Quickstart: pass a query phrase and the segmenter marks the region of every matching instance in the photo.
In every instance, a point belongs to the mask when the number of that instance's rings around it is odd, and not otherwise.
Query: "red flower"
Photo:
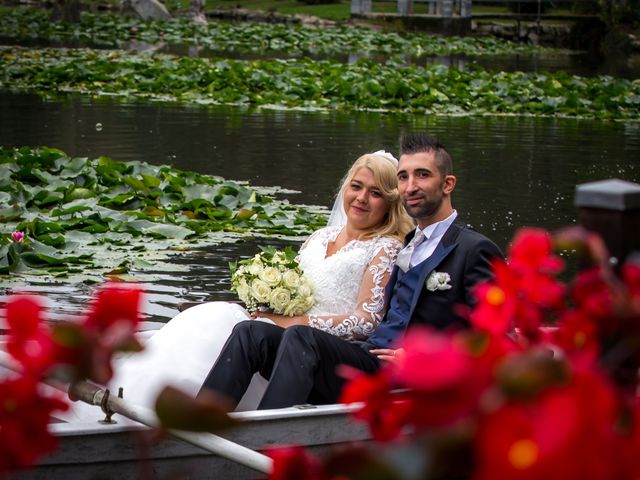
[[[476,328],[497,336],[505,334],[513,328],[515,321],[518,308],[516,297],[512,292],[516,288],[512,288],[513,283],[504,277],[510,277],[511,273],[503,262],[494,264],[494,271],[496,275],[496,282],[491,282],[481,283],[475,287],[474,294],[477,300],[477,304],[469,316],[470,323]]]
[[[601,269],[596,267],[579,272],[574,280],[571,291],[571,295],[575,302],[576,308],[582,311],[586,314],[596,319],[608,319],[614,314],[614,293],[608,283],[603,276]]]
[[[640,265],[636,263],[626,263],[622,268],[622,276],[629,291],[630,296],[636,298],[640,297]]]
[[[534,270],[554,275],[562,271],[564,264],[562,260],[557,256],[553,255],[553,244],[550,234],[545,230],[534,228],[522,228],[515,233],[509,253],[509,262],[516,270]]]
[[[0,383],[0,475],[8,471],[33,465],[40,456],[53,450],[56,445],[56,439],[47,431],[51,413],[57,410],[65,410],[69,407],[61,398],[44,396],[40,391],[37,379],[28,375]]]
[[[622,421],[619,429],[623,440],[620,446],[620,458],[618,458],[621,471],[626,473],[629,479],[637,480],[640,476],[640,462],[638,462],[638,454],[640,451],[640,398],[636,395],[631,395],[627,400],[626,410],[627,409],[626,421]]]
[[[571,478],[590,479],[627,478],[618,462],[619,458],[617,454],[621,441],[615,430],[619,410],[613,387],[595,372],[576,372],[570,384],[562,387],[549,388],[531,402],[511,401],[482,419],[475,439],[476,467],[474,480],[493,479],[525,479],[565,480]]]
[[[550,331],[549,330],[547,338],[549,342],[561,348],[565,353],[571,357],[573,362],[584,362],[585,367],[594,367],[597,363],[598,358],[600,353],[600,349],[597,326],[591,317],[580,311],[568,311],[563,313],[559,320],[559,327]]]
[[[537,228],[529,228],[525,227],[517,231],[513,239],[509,253],[509,261],[517,270],[526,270],[530,269],[551,274],[556,274],[563,270],[564,264],[561,258],[553,254],[553,244],[551,237],[547,231]]]
[[[354,414],[354,418],[367,422],[370,430],[375,439],[382,441],[389,440],[397,436],[408,420],[411,413],[411,403],[403,392],[392,393],[393,386],[391,382],[389,369],[383,369],[375,375],[368,375],[351,368],[343,367],[341,371],[343,375],[351,378],[341,393],[340,403],[347,403],[364,402],[363,407]]]
[[[112,376],[111,358],[115,351],[138,351],[142,348],[135,338],[134,334],[140,320],[139,308],[142,297],[141,289],[130,285],[111,282],[97,292],[96,298],[90,311],[81,325],[61,324],[56,327],[56,339],[65,346],[65,358],[79,367],[78,374],[100,383],[106,383]]]
[[[478,303],[468,318],[474,327],[494,335],[501,335],[516,330],[530,341],[537,342],[540,338],[539,327],[544,324],[546,315],[564,307],[565,286],[554,277],[562,269],[563,263],[558,257],[552,254],[552,242],[548,233],[535,229],[522,229],[515,237],[508,262],[497,261],[493,263],[495,279],[491,282],[481,284],[476,287],[474,293]]]
[[[97,332],[105,332],[117,323],[122,322],[134,329],[138,324],[140,320],[140,316],[139,312],[141,297],[141,290],[130,285],[111,282],[98,291],[90,313],[89,313],[84,322],[85,326]]]
[[[44,373],[56,362],[57,352],[56,345],[52,340],[47,329],[42,325],[42,305],[36,296],[18,295],[9,298],[6,308],[6,319],[10,330],[6,347],[8,352],[27,370],[36,376]]]
[[[482,394],[491,383],[493,368],[514,346],[505,339],[482,337],[469,338],[462,334],[442,334],[423,328],[415,327],[409,331],[401,346],[406,350],[396,364],[387,364],[374,376],[359,373],[354,376],[350,368],[345,374],[352,379],[345,387],[340,401],[344,403],[365,402],[363,407],[354,416],[367,422],[374,437],[379,440],[389,440],[398,435],[408,425],[423,429],[450,424],[468,416],[474,411]]]
[[[285,447],[269,449],[267,453],[274,461],[273,469],[268,478],[270,480],[329,480],[319,459],[306,453],[301,447],[295,446]]]

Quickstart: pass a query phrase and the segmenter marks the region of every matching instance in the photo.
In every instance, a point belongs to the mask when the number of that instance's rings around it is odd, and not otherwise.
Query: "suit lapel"
[[[385,288],[385,298],[388,306],[390,302],[391,297],[393,293],[393,290],[398,279],[399,267],[394,265],[390,278]],[[408,244],[415,234],[416,230],[414,229],[405,236],[404,243],[404,247]]]
[[[410,311],[412,315],[427,278],[435,269],[449,254],[452,251],[457,247],[457,244],[453,244],[445,247],[441,241],[436,247],[436,248],[432,254],[422,265],[419,281],[413,295]]]
[[[411,317],[426,281],[428,277],[437,267],[457,246],[456,240],[461,230],[467,226],[458,216],[446,232],[429,258],[423,262],[421,269],[419,281],[413,295],[412,300],[409,317]]]

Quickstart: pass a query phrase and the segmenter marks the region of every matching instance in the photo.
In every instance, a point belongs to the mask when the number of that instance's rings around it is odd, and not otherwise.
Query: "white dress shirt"
[[[422,231],[425,237],[425,240],[415,247],[410,262],[410,266],[412,267],[426,260],[433,252],[445,233],[453,222],[457,216],[457,211],[453,210],[452,214],[445,219],[428,226]],[[417,226],[416,232],[420,229]]]

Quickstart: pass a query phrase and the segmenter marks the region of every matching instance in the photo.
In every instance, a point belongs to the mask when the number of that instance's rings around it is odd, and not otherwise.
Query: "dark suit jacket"
[[[416,268],[421,268],[419,287],[414,293],[409,318],[409,326],[420,324],[427,325],[440,329],[467,326],[467,321],[456,313],[455,305],[465,305],[470,306],[474,304],[472,293],[473,287],[478,283],[493,278],[490,261],[495,258],[505,258],[499,248],[489,239],[472,229],[458,216],[447,231],[431,256]],[[426,287],[426,281],[433,271],[449,273],[451,289],[430,291]],[[385,316],[374,336],[378,334],[397,339],[404,333],[407,325],[398,323],[394,324]],[[390,302],[398,274],[398,267],[395,267],[387,286],[387,301]],[[407,243],[415,235],[414,230],[404,239]]]

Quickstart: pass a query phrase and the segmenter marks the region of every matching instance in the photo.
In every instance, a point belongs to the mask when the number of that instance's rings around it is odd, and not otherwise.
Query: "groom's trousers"
[[[282,408],[305,403],[323,404],[337,402],[345,380],[336,370],[339,365],[346,364],[364,372],[373,373],[379,368],[379,360],[358,344],[343,340],[330,334],[308,326],[293,326],[285,329],[270,323],[248,320],[237,324],[213,367],[204,382],[202,389],[211,389],[231,399],[236,406],[248,387],[254,373],[258,372],[270,381],[258,409]]]

